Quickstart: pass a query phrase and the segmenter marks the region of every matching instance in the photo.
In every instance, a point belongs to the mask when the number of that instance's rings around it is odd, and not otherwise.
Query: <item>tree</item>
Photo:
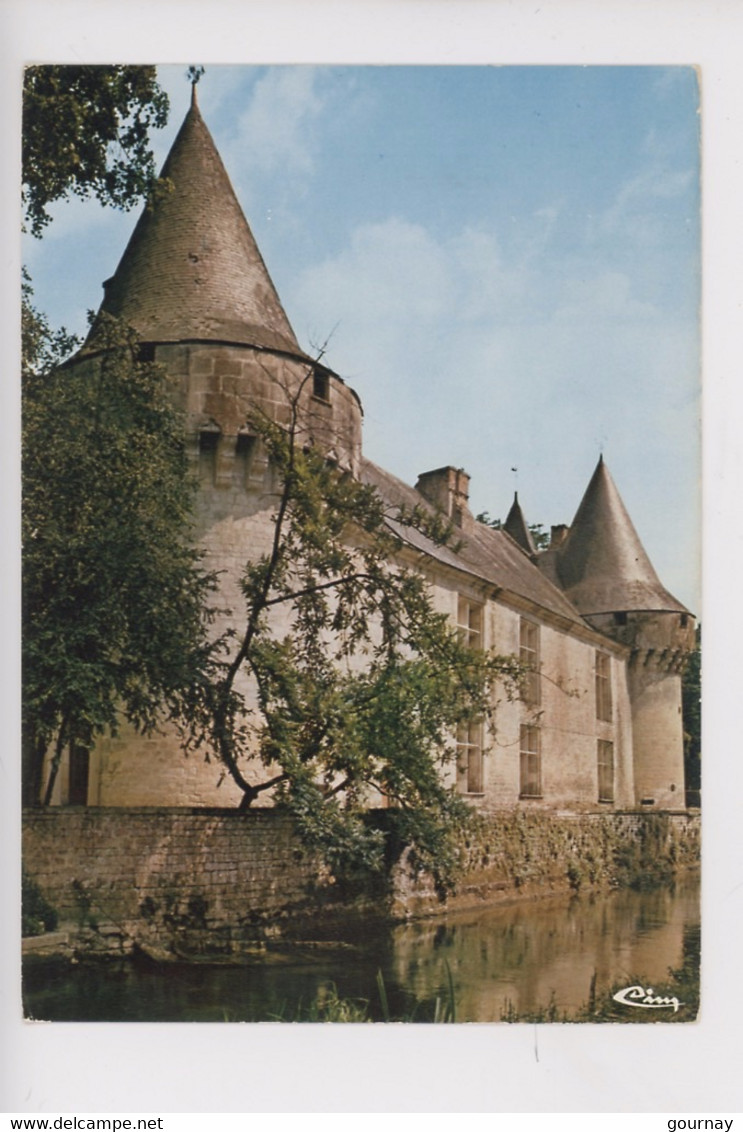
[[[208,651],[204,629],[210,617],[204,602],[213,582],[201,569],[190,536],[192,494],[186,473],[182,424],[170,400],[161,369],[138,361],[135,336],[110,321],[106,329],[108,351],[94,368],[60,366],[77,342],[63,330],[53,331],[44,315],[34,309],[29,278],[24,272],[22,315],[23,467],[23,646],[24,800],[31,805],[39,802],[44,759],[52,741],[55,751],[44,799],[49,800],[64,746],[88,743],[106,726],[115,729],[122,713],[143,730],[151,729],[163,715],[183,716],[187,685],[202,671]],[[27,227],[39,237],[50,220],[48,205],[65,195],[94,196],[103,203],[127,209],[154,190],[157,177],[147,135],[167,121],[168,101],[151,66],[33,66],[24,72],[23,199]]]
[[[541,551],[549,548],[550,536],[541,523],[533,523],[528,525],[536,550]],[[480,522],[494,529],[498,530],[502,529],[503,525],[502,521],[497,518],[491,518],[488,511],[479,513],[476,517],[476,521]]]
[[[454,863],[453,833],[466,822],[470,808],[442,779],[442,768],[455,760],[457,725],[491,715],[496,681],[510,694],[516,692],[522,669],[515,658],[474,650],[461,640],[447,617],[433,609],[426,579],[408,559],[405,533],[412,528],[440,544],[451,539],[452,530],[427,509],[388,508],[375,489],[340,471],[308,438],[300,407],[303,387],[312,377],[311,369],[290,399],[290,422],[285,428],[256,412],[250,425],[267,450],[279,481],[271,551],[245,566],[242,582],[246,614],[241,632],[226,640],[211,681],[203,686],[197,743],[208,743],[242,793],[246,808],[266,791],[293,815],[299,832],[309,844],[320,847],[332,862],[380,864],[385,838],[364,817],[370,798],[384,798],[395,834],[414,849],[416,860],[445,881]],[[256,692],[252,699],[246,688],[248,678]]]
[[[27,67],[24,77],[22,160],[23,200],[28,228],[38,237],[49,222],[48,204],[71,193],[80,197],[93,196],[105,204],[128,209],[152,192],[157,182],[153,156],[149,146],[149,130],[166,125],[169,106],[167,95],[158,85],[154,66],[101,66],[46,65]]]
[[[136,337],[110,318],[99,323],[103,353],[86,364],[56,365],[69,342],[64,334],[52,334],[44,317],[33,310],[27,287],[23,329],[23,653],[24,801],[39,804],[45,755],[53,743],[54,753],[43,801],[48,804],[64,747],[90,747],[96,734],[117,727],[122,714],[142,731],[151,731],[163,717],[185,718],[190,687],[208,663],[208,597],[214,581],[203,569],[191,538],[192,486],[187,473],[183,423],[173,404],[162,367],[139,361]]]

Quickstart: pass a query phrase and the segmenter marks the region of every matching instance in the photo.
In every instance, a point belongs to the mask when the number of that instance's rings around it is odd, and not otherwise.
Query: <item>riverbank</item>
[[[416,871],[406,852],[395,857],[385,874],[335,875],[297,840],[289,819],[276,811],[130,810],[66,808],[27,812],[24,816],[23,855],[25,872],[57,916],[54,938],[35,937],[25,949],[72,958],[83,956],[119,957],[139,952],[159,960],[238,960],[261,954],[276,940],[319,945],[376,924],[391,923],[551,895],[662,882],[699,864],[699,815],[686,812],[671,814],[631,812],[572,814],[517,810],[482,816],[462,847],[463,872],[455,890],[442,895],[428,875]]]
[[[699,880],[689,873],[670,886],[639,892],[627,889],[548,897],[416,920],[394,926],[379,923],[320,946],[278,939],[240,961],[154,962],[139,954],[120,960],[83,957],[76,963],[29,957],[24,961],[24,1004],[26,1017],[54,1021],[171,1022],[350,1021],[461,1022],[570,1021],[681,1022],[693,1019],[698,998]],[[639,984],[676,997],[683,1006],[652,1009],[612,1000],[612,992]],[[682,981],[673,973],[683,968],[688,972]]]

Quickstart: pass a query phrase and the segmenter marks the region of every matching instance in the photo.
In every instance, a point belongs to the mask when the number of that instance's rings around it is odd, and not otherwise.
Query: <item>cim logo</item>
[[[675,1014],[683,1004],[676,997],[660,996],[654,995],[652,987],[644,988],[638,984],[619,991],[612,996],[613,1000],[623,1005],[644,1008],[644,1009],[673,1008]]]

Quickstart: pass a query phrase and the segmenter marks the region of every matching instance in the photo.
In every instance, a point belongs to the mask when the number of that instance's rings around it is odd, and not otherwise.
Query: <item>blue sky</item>
[[[328,339],[327,362],[356,389],[365,408],[365,454],[410,483],[423,471],[449,463],[471,473],[471,506],[504,518],[516,487],[528,519],[546,525],[571,521],[601,451],[663,582],[694,611],[699,611],[699,295],[700,291],[699,92],[692,67],[428,66],[209,66],[199,86],[199,102],[300,342],[308,350]],[[102,281],[113,273],[136,218],[77,201],[54,208],[54,221],[41,241],[27,240],[24,255],[33,275],[38,305],[57,323],[82,331],[87,308],[98,307]],[[161,80],[171,96],[171,121],[154,142],[161,163],[189,104],[184,66],[161,68]]]

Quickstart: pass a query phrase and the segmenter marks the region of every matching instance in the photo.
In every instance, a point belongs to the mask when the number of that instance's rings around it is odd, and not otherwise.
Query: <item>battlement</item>
[[[629,611],[588,616],[586,620],[596,629],[631,649],[630,664],[637,668],[651,666],[667,673],[678,673],[682,671],[688,657],[695,647],[695,619],[690,613],[667,611]]]

